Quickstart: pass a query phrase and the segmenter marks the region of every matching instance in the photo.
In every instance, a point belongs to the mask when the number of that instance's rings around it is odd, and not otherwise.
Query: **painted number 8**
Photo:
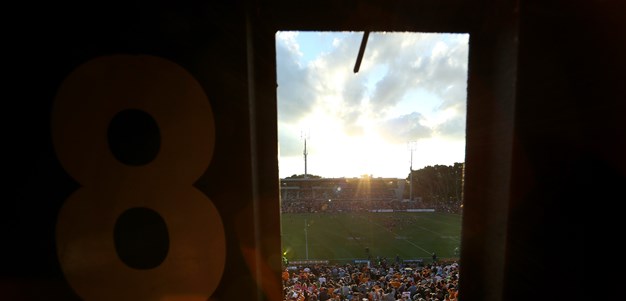
[[[211,106],[199,83],[184,69],[171,61],[151,56],[118,55],[94,59],[75,69],[61,85],[52,110],[52,140],[59,160],[65,170],[82,186],[67,199],[59,213],[56,230],[58,259],[66,279],[78,295],[85,300],[207,300],[217,288],[224,270],[226,252],[224,227],[217,209],[207,196],[192,185],[208,168],[214,150],[215,130]],[[145,157],[141,160],[117,151],[111,136],[124,121],[140,118],[158,134],[151,149],[138,151]],[[155,247],[142,254],[136,252],[146,251],[146,244],[142,243],[143,234],[157,235],[146,243]]]

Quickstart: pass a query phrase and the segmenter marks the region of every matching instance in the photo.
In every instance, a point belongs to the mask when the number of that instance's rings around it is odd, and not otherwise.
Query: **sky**
[[[363,34],[362,32],[309,32],[281,31],[276,34],[279,165],[279,178],[305,173],[304,144],[306,139],[307,151],[307,174],[329,178],[370,176],[389,178],[407,178],[412,164],[414,170],[431,165],[449,165],[465,161],[465,134],[468,48],[469,34],[418,33],[402,32],[370,32],[359,72],[353,72]]]

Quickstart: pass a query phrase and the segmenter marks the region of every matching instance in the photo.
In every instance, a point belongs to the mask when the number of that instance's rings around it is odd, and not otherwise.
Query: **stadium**
[[[308,261],[336,262],[341,263],[368,260],[397,260],[417,261],[430,260],[433,253],[442,258],[455,259],[459,254],[461,227],[461,212],[448,212],[442,207],[427,201],[416,191],[415,196],[408,196],[409,186],[408,180],[395,178],[375,178],[368,176],[357,178],[333,178],[305,177],[281,179],[281,232],[284,255],[288,261],[303,263]]]
[[[281,179],[281,236],[283,252],[283,300],[398,300],[456,300],[458,296],[458,261],[460,253],[461,221],[461,210],[450,210],[450,205],[440,201],[446,197],[422,197],[429,192],[407,179],[389,178],[375,178],[367,175],[357,178],[326,178],[305,175]],[[429,169],[438,170],[436,178],[442,187],[443,171],[455,169],[438,166],[415,171],[411,175],[423,182],[427,182],[424,176]],[[462,184],[462,179],[456,179],[453,183]],[[456,208],[461,207],[457,198]],[[463,165],[455,165],[462,170]]]

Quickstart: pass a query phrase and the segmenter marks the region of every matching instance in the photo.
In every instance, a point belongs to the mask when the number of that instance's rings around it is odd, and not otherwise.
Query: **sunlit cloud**
[[[452,139],[447,145],[458,147],[460,151],[448,150],[438,165],[464,161],[465,118],[467,85],[468,34],[371,33],[359,72],[355,74],[353,69],[362,35],[358,32],[279,32],[276,37],[278,113],[281,177],[302,173],[302,138],[300,134],[303,127],[310,128],[314,134],[310,156],[313,171],[317,166],[319,176],[342,175],[342,171],[330,170],[343,168],[345,177],[361,169],[347,165],[368,161],[368,166],[380,169],[371,173],[383,176],[406,177],[406,142],[410,140],[429,140],[422,145],[443,145],[437,139]],[[371,163],[381,154],[387,159],[384,164]],[[370,154],[354,152],[366,148]],[[429,154],[442,153],[428,150]]]

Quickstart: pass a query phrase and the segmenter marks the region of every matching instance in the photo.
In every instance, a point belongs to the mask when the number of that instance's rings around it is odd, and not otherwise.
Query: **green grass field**
[[[344,261],[367,258],[366,248],[368,248],[372,259],[381,256],[394,261],[397,255],[402,259],[430,259],[433,251],[440,258],[456,258],[455,248],[460,247],[461,225],[461,215],[451,214],[422,212],[362,213],[340,213],[282,214],[282,246],[287,258],[291,261],[307,259],[306,242],[308,240],[308,260],[323,260]],[[305,241],[305,220],[308,225]]]

